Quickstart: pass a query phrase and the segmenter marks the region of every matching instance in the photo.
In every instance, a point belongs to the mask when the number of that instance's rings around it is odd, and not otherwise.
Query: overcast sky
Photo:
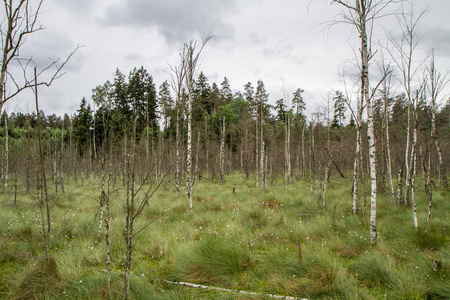
[[[178,64],[178,51],[183,43],[200,37],[211,30],[216,37],[206,46],[200,68],[212,83],[220,84],[225,76],[229,78],[233,91],[243,90],[243,85],[250,81],[255,88],[257,80],[262,79],[266,86],[271,104],[281,98],[290,98],[297,87],[305,90],[304,96],[310,114],[325,102],[331,91],[344,88],[342,73],[346,74],[346,84],[349,89],[356,81],[354,46],[358,44],[357,35],[350,25],[338,24],[329,29],[323,24],[334,19],[340,13],[340,5],[330,5],[331,0],[162,0],[45,0],[40,19],[45,29],[30,36],[21,52],[22,56],[31,56],[43,66],[50,58],[64,58],[78,45],[82,45],[64,69],[66,74],[50,87],[40,89],[40,107],[48,114],[75,113],[83,96],[90,101],[92,89],[108,80],[112,80],[117,67],[126,75],[135,67],[144,66],[152,76],[158,90],[161,83],[169,78],[169,64],[174,65]],[[437,67],[444,74],[450,69],[450,0],[416,0],[417,11],[428,5],[429,11],[419,24],[418,32],[423,36],[419,45],[418,60],[434,47]],[[377,21],[374,41],[383,41],[386,31],[395,33],[398,29],[394,16]],[[31,94],[23,93],[7,105],[8,112],[34,110]],[[447,99],[450,94],[448,87],[440,97]]]

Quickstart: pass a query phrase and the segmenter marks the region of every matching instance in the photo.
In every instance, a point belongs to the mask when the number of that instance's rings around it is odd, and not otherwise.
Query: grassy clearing
[[[255,292],[320,299],[450,299],[449,273],[450,259],[449,237],[450,223],[450,192],[438,188],[433,194],[434,205],[428,235],[423,232],[427,211],[426,195],[419,190],[417,197],[420,230],[415,233],[411,208],[390,206],[388,197],[380,195],[378,199],[378,242],[376,247],[370,247],[368,216],[352,216],[348,179],[334,178],[327,192],[327,207],[323,209],[306,181],[295,182],[286,188],[280,178],[264,192],[255,187],[253,180],[236,175],[228,177],[225,185],[218,182],[201,181],[194,189],[194,213],[190,216],[185,198],[170,188],[159,190],[135,225],[136,232],[151,222],[155,222],[135,236],[132,268],[131,299],[255,299],[259,297],[200,290],[166,284],[163,280],[182,281]],[[98,181],[93,177],[66,184],[66,194],[51,202],[52,228],[53,232],[49,239],[49,248],[51,268],[47,268],[43,259],[45,251],[42,236],[42,222],[39,209],[34,203],[33,195],[21,192],[18,196],[18,208],[13,207],[11,197],[5,193],[0,204],[0,299],[118,299],[122,297],[125,251],[123,230],[125,225],[124,190],[118,185],[112,197],[111,250],[113,277],[111,291],[106,286],[104,235],[98,236]],[[441,260],[441,268],[435,271],[432,264],[437,260]],[[297,241],[301,244],[302,257],[298,256]],[[236,182],[236,194],[231,192]]]

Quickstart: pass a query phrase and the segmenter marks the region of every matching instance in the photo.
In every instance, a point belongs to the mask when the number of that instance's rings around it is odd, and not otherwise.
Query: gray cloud
[[[30,58],[38,65],[38,68],[44,68],[53,62],[58,60],[62,62],[66,59],[69,54],[75,50],[76,44],[63,33],[49,29],[44,30],[36,33],[28,39],[21,49],[20,57],[27,59]],[[64,70],[74,72],[79,71],[83,58],[82,51],[78,51],[72,58],[71,63],[67,64]]]
[[[442,52],[450,52],[450,28],[445,28],[439,25],[431,27],[429,29],[428,27],[426,32],[423,36],[423,40],[427,45],[430,49],[438,49]]]
[[[84,16],[90,15],[93,10],[96,1],[92,0],[62,0],[64,1],[58,0],[54,0],[52,1],[53,5],[55,5],[60,6],[69,13],[71,14],[75,14],[79,16],[81,15]]]
[[[104,12],[101,22],[107,25],[112,26],[125,25],[137,28],[148,27],[156,27],[159,32],[170,42],[176,42],[191,40],[193,35],[200,33],[206,33],[211,30],[222,39],[233,35],[233,28],[228,21],[229,13],[235,11],[236,7],[233,1],[211,0],[181,0],[129,0],[118,2],[107,7]]]

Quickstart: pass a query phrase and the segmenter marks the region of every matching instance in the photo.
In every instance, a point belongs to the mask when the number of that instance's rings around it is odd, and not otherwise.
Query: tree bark
[[[180,127],[179,123],[181,122],[180,115],[180,111],[181,107],[180,103],[181,99],[178,99],[177,104],[177,110],[176,115],[177,119],[176,124],[176,176],[175,174],[176,180],[176,190],[179,191],[180,183],[180,165],[181,161],[180,148]]]
[[[191,164],[192,154],[191,150],[192,144],[192,101],[193,101],[192,97],[193,83],[188,87],[188,114],[187,119],[188,123],[187,134],[187,140],[186,163],[186,193],[189,199],[189,212],[192,213],[192,209],[193,205],[192,200],[192,195],[191,172]]]
[[[408,101],[407,112],[407,126],[406,139],[405,160],[405,166],[406,170],[405,179],[405,186],[403,198],[403,203],[406,207],[407,206],[409,201],[409,191],[411,180],[411,166],[410,151],[412,152],[412,149],[410,150],[410,122],[411,124],[410,117],[410,104]]]
[[[222,125],[220,143],[221,141],[220,148],[220,164],[221,180],[224,185],[225,183],[225,152],[225,132],[226,128],[225,123],[225,116],[223,116],[222,119]]]
[[[4,190],[6,190],[8,185],[9,165],[9,150],[8,131],[8,116],[6,110],[5,113],[5,155],[4,174]]]
[[[387,159],[386,157],[387,163],[387,170],[390,189],[391,200],[391,204],[395,206],[395,194],[394,189],[392,172],[391,159],[390,144],[389,123],[389,110],[387,102],[389,97],[385,97],[385,101],[384,102],[385,106],[384,110],[385,116],[385,127],[386,141]]]
[[[39,148],[40,168],[40,174],[42,178],[44,195],[45,199],[46,208],[47,222],[47,233],[50,234],[51,232],[51,223],[49,203],[47,187],[45,171],[44,158],[42,145],[41,138],[41,121],[38,103],[38,89],[36,84],[34,87],[36,110],[37,114],[38,130],[38,144]],[[35,67],[34,72],[34,77],[36,83],[37,81],[37,71]]]

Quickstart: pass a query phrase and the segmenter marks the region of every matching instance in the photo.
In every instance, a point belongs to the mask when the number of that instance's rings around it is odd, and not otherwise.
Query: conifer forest
[[[164,80],[157,84],[151,68],[138,65],[127,71],[112,66],[112,76],[91,86],[91,96],[81,98],[76,111],[59,114],[42,111],[42,89],[50,89],[70,71],[70,62],[85,51],[83,46],[74,47],[65,57],[37,65],[23,48],[39,31],[48,29],[39,24],[44,0],[6,0],[2,3],[0,93],[0,299],[439,299],[450,299],[450,190],[447,177],[450,169],[450,104],[448,71],[437,63],[434,49],[427,49],[425,58],[417,59],[422,12],[414,10],[415,1],[355,0],[312,1],[316,6],[331,4],[336,10],[336,19],[322,26],[349,28],[356,43],[353,65],[358,71],[352,82],[343,81],[340,89],[331,89],[320,105],[309,105],[307,84],[299,83],[295,90],[275,100],[266,89],[268,79],[251,79],[239,89],[230,87],[234,79],[226,76],[216,82],[201,68],[214,58],[203,56],[217,37],[213,32],[178,43],[176,59],[168,62]],[[372,29],[389,17],[401,35],[386,33],[375,37]],[[13,110],[7,103],[24,96],[32,103],[27,112]]]

